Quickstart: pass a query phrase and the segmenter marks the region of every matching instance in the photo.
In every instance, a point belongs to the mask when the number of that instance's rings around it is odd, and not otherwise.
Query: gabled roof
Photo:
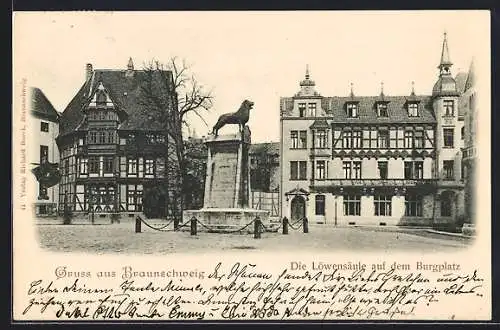
[[[416,117],[409,117],[407,109],[407,101],[411,99],[410,95],[404,96],[389,96],[385,95],[383,100],[387,102],[388,117],[378,117],[376,111],[376,102],[380,100],[380,96],[356,96],[355,98],[358,103],[358,117],[354,118],[348,117],[345,107],[346,103],[352,101],[351,96],[343,97],[334,96],[332,97],[324,97],[322,100],[322,107],[326,114],[325,118],[334,123],[366,123],[372,123],[376,124],[383,123],[435,123],[435,118],[432,106],[432,101],[431,96],[415,95],[413,100],[419,103],[420,116]],[[281,110],[285,116],[290,115],[293,108],[293,98],[281,98]]]
[[[54,107],[45,95],[40,89],[35,87],[30,87],[31,101],[31,111],[32,115],[53,121],[57,121],[59,117],[58,113]]]
[[[316,119],[310,127],[312,129],[326,129],[330,128],[330,127],[325,119],[321,118],[322,119]]]
[[[100,70],[98,69],[93,72],[92,77],[85,81],[83,85],[70,102],[62,114],[60,129],[60,135],[64,135],[68,133],[83,127],[81,125],[85,116],[83,109],[88,105],[90,98],[95,92],[100,81],[108,93],[118,111],[122,113],[126,119],[120,125],[120,129],[125,130],[161,130],[161,123],[150,116],[141,94],[141,90],[147,81],[147,72],[143,70],[134,70],[132,75],[130,71],[124,70]],[[168,80],[171,85],[172,79],[171,71],[162,71],[169,77]],[[163,79],[157,70],[155,73],[155,79]],[[170,96],[172,95],[172,91],[170,91]],[[168,96],[166,91],[165,96]]]

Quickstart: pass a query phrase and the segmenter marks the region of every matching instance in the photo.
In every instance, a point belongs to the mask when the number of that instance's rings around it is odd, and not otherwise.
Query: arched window
[[[325,215],[325,195],[316,195],[315,198],[315,214],[318,215]]]

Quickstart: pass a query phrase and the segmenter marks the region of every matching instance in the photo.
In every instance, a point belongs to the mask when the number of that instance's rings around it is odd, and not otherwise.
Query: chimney
[[[88,63],[86,65],[86,81],[89,81],[92,76],[93,71],[93,67],[92,64]]]

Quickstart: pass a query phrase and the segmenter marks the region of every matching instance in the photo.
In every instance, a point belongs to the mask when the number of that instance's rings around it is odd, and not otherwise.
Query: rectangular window
[[[352,131],[348,130],[349,131],[343,131],[342,134],[342,147],[345,149],[351,149],[352,147]]]
[[[408,106],[408,116],[411,117],[418,117],[419,115],[418,107],[418,103],[408,103],[407,108]]]
[[[100,144],[105,144],[106,142],[106,138],[107,132],[103,131],[98,131],[97,134],[97,143]]]
[[[89,173],[94,174],[99,173],[99,158],[97,157],[90,157],[88,161],[88,167]]]
[[[156,138],[155,134],[146,134],[146,142],[149,144],[155,144],[156,142]]]
[[[296,161],[290,161],[290,179],[293,180],[297,180],[298,178],[298,162]]]
[[[298,148],[299,144],[299,140],[298,131],[291,131],[291,148],[294,149]]]
[[[137,185],[128,185],[127,188],[127,209],[130,211],[142,211],[142,198],[143,194],[142,187]]]
[[[389,148],[389,132],[386,130],[379,130],[378,133],[378,148]]]
[[[377,116],[380,117],[388,117],[387,104],[385,103],[378,103],[377,106]]]
[[[408,180],[417,179],[422,179],[423,177],[423,161],[405,161],[404,164],[404,178]]]
[[[154,171],[155,165],[154,159],[145,159],[145,174],[148,175],[154,175]]]
[[[319,160],[321,161],[316,161],[316,178],[319,179],[325,179],[326,177],[326,162],[323,160]]]
[[[353,164],[353,178],[356,179],[361,179],[362,176],[361,171],[361,161],[354,161]]]
[[[86,158],[80,158],[79,161],[79,173],[82,174],[87,174],[88,172],[88,159]]]
[[[405,198],[405,216],[422,216],[422,204],[423,204],[421,196],[413,195],[406,195]]]
[[[133,158],[129,158],[128,161],[127,173],[130,174],[137,174],[138,168],[138,159]]]
[[[97,132],[95,131],[90,131],[89,134],[89,139],[88,137],[89,144],[96,144],[97,142]]]
[[[311,117],[316,117],[316,103],[309,103],[308,106],[308,116]]]
[[[444,160],[443,163],[444,180],[454,180],[454,161],[452,160]]]
[[[357,148],[362,148],[362,131],[356,130],[352,132],[352,147],[356,149]]]
[[[443,103],[444,116],[450,116],[450,117],[454,116],[454,101],[452,100],[444,100]]]
[[[325,215],[325,195],[316,195],[315,198],[315,214],[318,215]]]
[[[349,161],[345,161],[344,160],[343,165],[344,178],[349,179],[351,178],[352,172],[352,163]]]
[[[344,216],[358,216],[360,215],[361,197],[360,195],[345,195],[343,196]]]
[[[307,162],[305,161],[300,161],[299,164],[299,180],[306,180],[307,176]]]
[[[316,148],[328,148],[328,140],[327,131],[325,130],[317,130],[315,135],[316,139]]]
[[[414,179],[423,179],[423,161],[415,161],[414,164]]]
[[[407,179],[413,179],[413,162],[409,161],[405,161],[404,164],[404,178]]]
[[[305,180],[307,176],[307,162],[305,161],[291,161],[290,164],[290,179],[293,180]]]
[[[73,174],[71,173],[70,172],[69,159],[65,159],[64,162],[64,173],[67,175]]]
[[[415,131],[414,136],[414,148],[424,148],[425,146],[424,132],[422,131]]]
[[[299,103],[298,106],[299,113],[299,117],[305,117],[306,115],[306,103]]]
[[[114,171],[113,164],[114,164],[112,156],[106,156],[105,158],[104,156],[104,161],[103,172],[106,173],[113,173]]]
[[[303,149],[307,148],[307,131],[303,130],[304,131],[299,131],[299,147],[297,148],[303,148]]]
[[[404,148],[410,149],[413,148],[413,131],[405,131],[404,134]]]
[[[111,144],[115,143],[116,140],[115,137],[116,136],[114,131],[111,131],[107,132],[107,139],[106,143]]]
[[[374,198],[375,215],[378,216],[391,216],[392,196],[388,195],[375,195]]]
[[[47,194],[47,188],[41,183],[39,183],[39,187],[38,198],[40,200],[44,200],[49,199],[48,195]],[[40,213],[42,213],[41,210]]]
[[[353,118],[358,117],[358,104],[356,103],[347,103],[346,108],[347,106],[347,116]]]
[[[450,129],[447,128],[443,129],[444,145],[445,148],[453,148],[454,146],[454,129]]]
[[[380,179],[387,179],[388,171],[388,162],[386,161],[379,161],[378,164],[379,175]]]
[[[48,146],[42,145],[40,145],[40,164],[42,164],[48,162]]]
[[[42,121],[41,124],[41,131],[44,132],[49,132],[49,123],[45,122]]]

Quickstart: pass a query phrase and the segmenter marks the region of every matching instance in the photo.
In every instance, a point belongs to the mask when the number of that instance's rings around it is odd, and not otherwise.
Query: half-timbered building
[[[60,152],[60,168],[62,176],[59,192],[59,204],[64,205],[76,213],[129,213],[144,212],[145,196],[154,189],[157,193],[149,195],[156,199],[162,215],[172,215],[178,211],[179,175],[178,166],[173,139],[166,133],[165,124],[157,120],[158,116],[150,110],[144,97],[144,88],[149,88],[152,84],[151,79],[166,79],[167,83],[159,83],[154,86],[168,86],[158,91],[158,98],[170,99],[171,111],[177,106],[171,71],[165,71],[158,76],[142,70],[135,70],[131,58],[126,70],[93,69],[91,63],[86,66],[86,78],[82,86],[63,112],[60,122],[60,132],[57,141]]]
[[[407,95],[397,96],[385,95],[382,84],[379,96],[360,96],[355,94],[352,87],[349,95],[326,97],[319,94],[307,69],[305,78],[300,84],[300,91],[292,97],[282,97],[280,106],[281,134],[281,176],[280,195],[282,208],[281,215],[295,220],[306,216],[313,222],[346,225],[362,224],[393,225],[413,224],[424,225],[455,222],[463,215],[463,182],[461,178],[461,149],[463,142],[461,137],[464,115],[457,107],[459,94],[451,70],[447,41],[445,35],[439,67],[439,75],[430,95],[416,95],[413,86]]]

